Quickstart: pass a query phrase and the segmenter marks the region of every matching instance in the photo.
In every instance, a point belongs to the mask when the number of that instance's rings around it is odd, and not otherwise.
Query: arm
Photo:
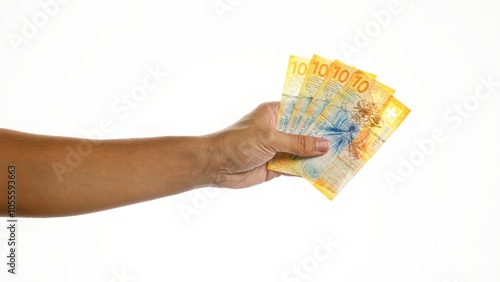
[[[281,133],[275,128],[278,103],[265,103],[232,126],[222,131],[209,135],[197,137],[165,137],[107,140],[96,140],[36,135],[0,129],[0,173],[0,216],[6,216],[7,188],[7,165],[16,164],[16,216],[42,217],[75,215],[103,210],[171,195],[206,186],[237,188],[252,186],[270,180],[280,174],[266,170],[266,162],[278,152],[285,152],[306,156],[317,156],[326,152],[329,147],[325,139]]]

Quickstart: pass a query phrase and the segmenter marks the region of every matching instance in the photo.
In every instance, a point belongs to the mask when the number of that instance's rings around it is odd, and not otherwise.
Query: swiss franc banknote
[[[294,98],[293,110],[289,112],[289,117],[281,117],[287,122],[286,126],[282,126],[278,117],[278,129],[285,132],[326,138],[330,143],[330,150],[324,156],[308,158],[282,153],[276,155],[267,165],[267,169],[289,174],[300,175],[308,181],[329,199],[333,199],[338,193],[388,139],[410,112],[408,108],[394,97],[394,90],[387,86],[375,80],[375,75],[360,70],[336,60],[329,60],[315,54],[308,64],[306,73],[302,78],[303,82],[298,93]],[[307,74],[314,74],[313,67],[322,65],[328,65],[327,73],[310,80],[316,82],[309,86],[310,91],[302,92],[309,79]],[[314,92],[312,97],[304,95],[307,106],[297,106],[301,92],[308,94]],[[291,56],[287,76],[295,74],[289,70],[293,58],[301,58]],[[305,64],[307,59],[302,58]],[[293,126],[292,120],[296,120]]]
[[[278,125],[278,129],[284,132],[286,129],[291,115],[305,76],[306,76],[309,63],[311,59],[295,56],[290,56],[284,85],[277,117]]]
[[[297,56],[291,55],[289,59],[284,85],[277,117],[277,126],[278,130],[285,132],[295,106],[296,101],[303,84],[304,79],[307,74],[309,65],[311,59]],[[280,155],[276,155],[267,165],[268,169],[284,173],[298,175],[291,170],[286,170],[284,165],[274,166],[274,161]]]

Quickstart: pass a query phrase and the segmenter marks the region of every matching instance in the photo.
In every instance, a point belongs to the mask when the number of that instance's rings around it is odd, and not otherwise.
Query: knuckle
[[[262,103],[258,106],[266,109],[271,109],[273,107],[274,103],[272,102],[265,102],[263,103]]]
[[[257,133],[258,135],[258,139],[265,149],[268,150],[276,152],[281,151],[279,150],[283,148],[280,148],[279,133],[277,130],[273,130],[272,128],[262,128],[264,129],[258,131]]]
[[[307,150],[306,147],[306,136],[302,135],[297,135],[297,151],[299,155],[305,154]]]
[[[261,128],[257,130],[257,137],[260,139],[262,143],[267,144],[272,144],[275,142],[276,136],[275,132],[274,131],[267,128]]]

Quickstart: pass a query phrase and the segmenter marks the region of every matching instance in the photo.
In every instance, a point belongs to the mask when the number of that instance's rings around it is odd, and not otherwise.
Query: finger
[[[288,134],[277,131],[277,138],[275,138],[276,145],[279,152],[284,152],[306,157],[323,155],[325,153],[329,150],[329,142],[323,138],[301,135]]]
[[[281,173],[273,171],[267,170],[266,171],[267,175],[266,176],[266,180],[265,180],[266,182],[278,177],[282,175]]]

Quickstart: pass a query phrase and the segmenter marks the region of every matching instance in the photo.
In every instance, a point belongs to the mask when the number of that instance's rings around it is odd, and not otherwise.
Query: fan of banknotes
[[[394,90],[376,80],[376,75],[360,70],[336,60],[330,60],[314,54],[311,59],[295,56],[290,56],[288,67],[277,119],[277,126],[280,131],[288,133],[325,137],[331,145],[329,150],[324,156],[308,158],[283,153],[277,154],[267,165],[267,169],[303,177],[328,198],[332,200],[338,193],[388,139],[411,111],[393,96]]]

